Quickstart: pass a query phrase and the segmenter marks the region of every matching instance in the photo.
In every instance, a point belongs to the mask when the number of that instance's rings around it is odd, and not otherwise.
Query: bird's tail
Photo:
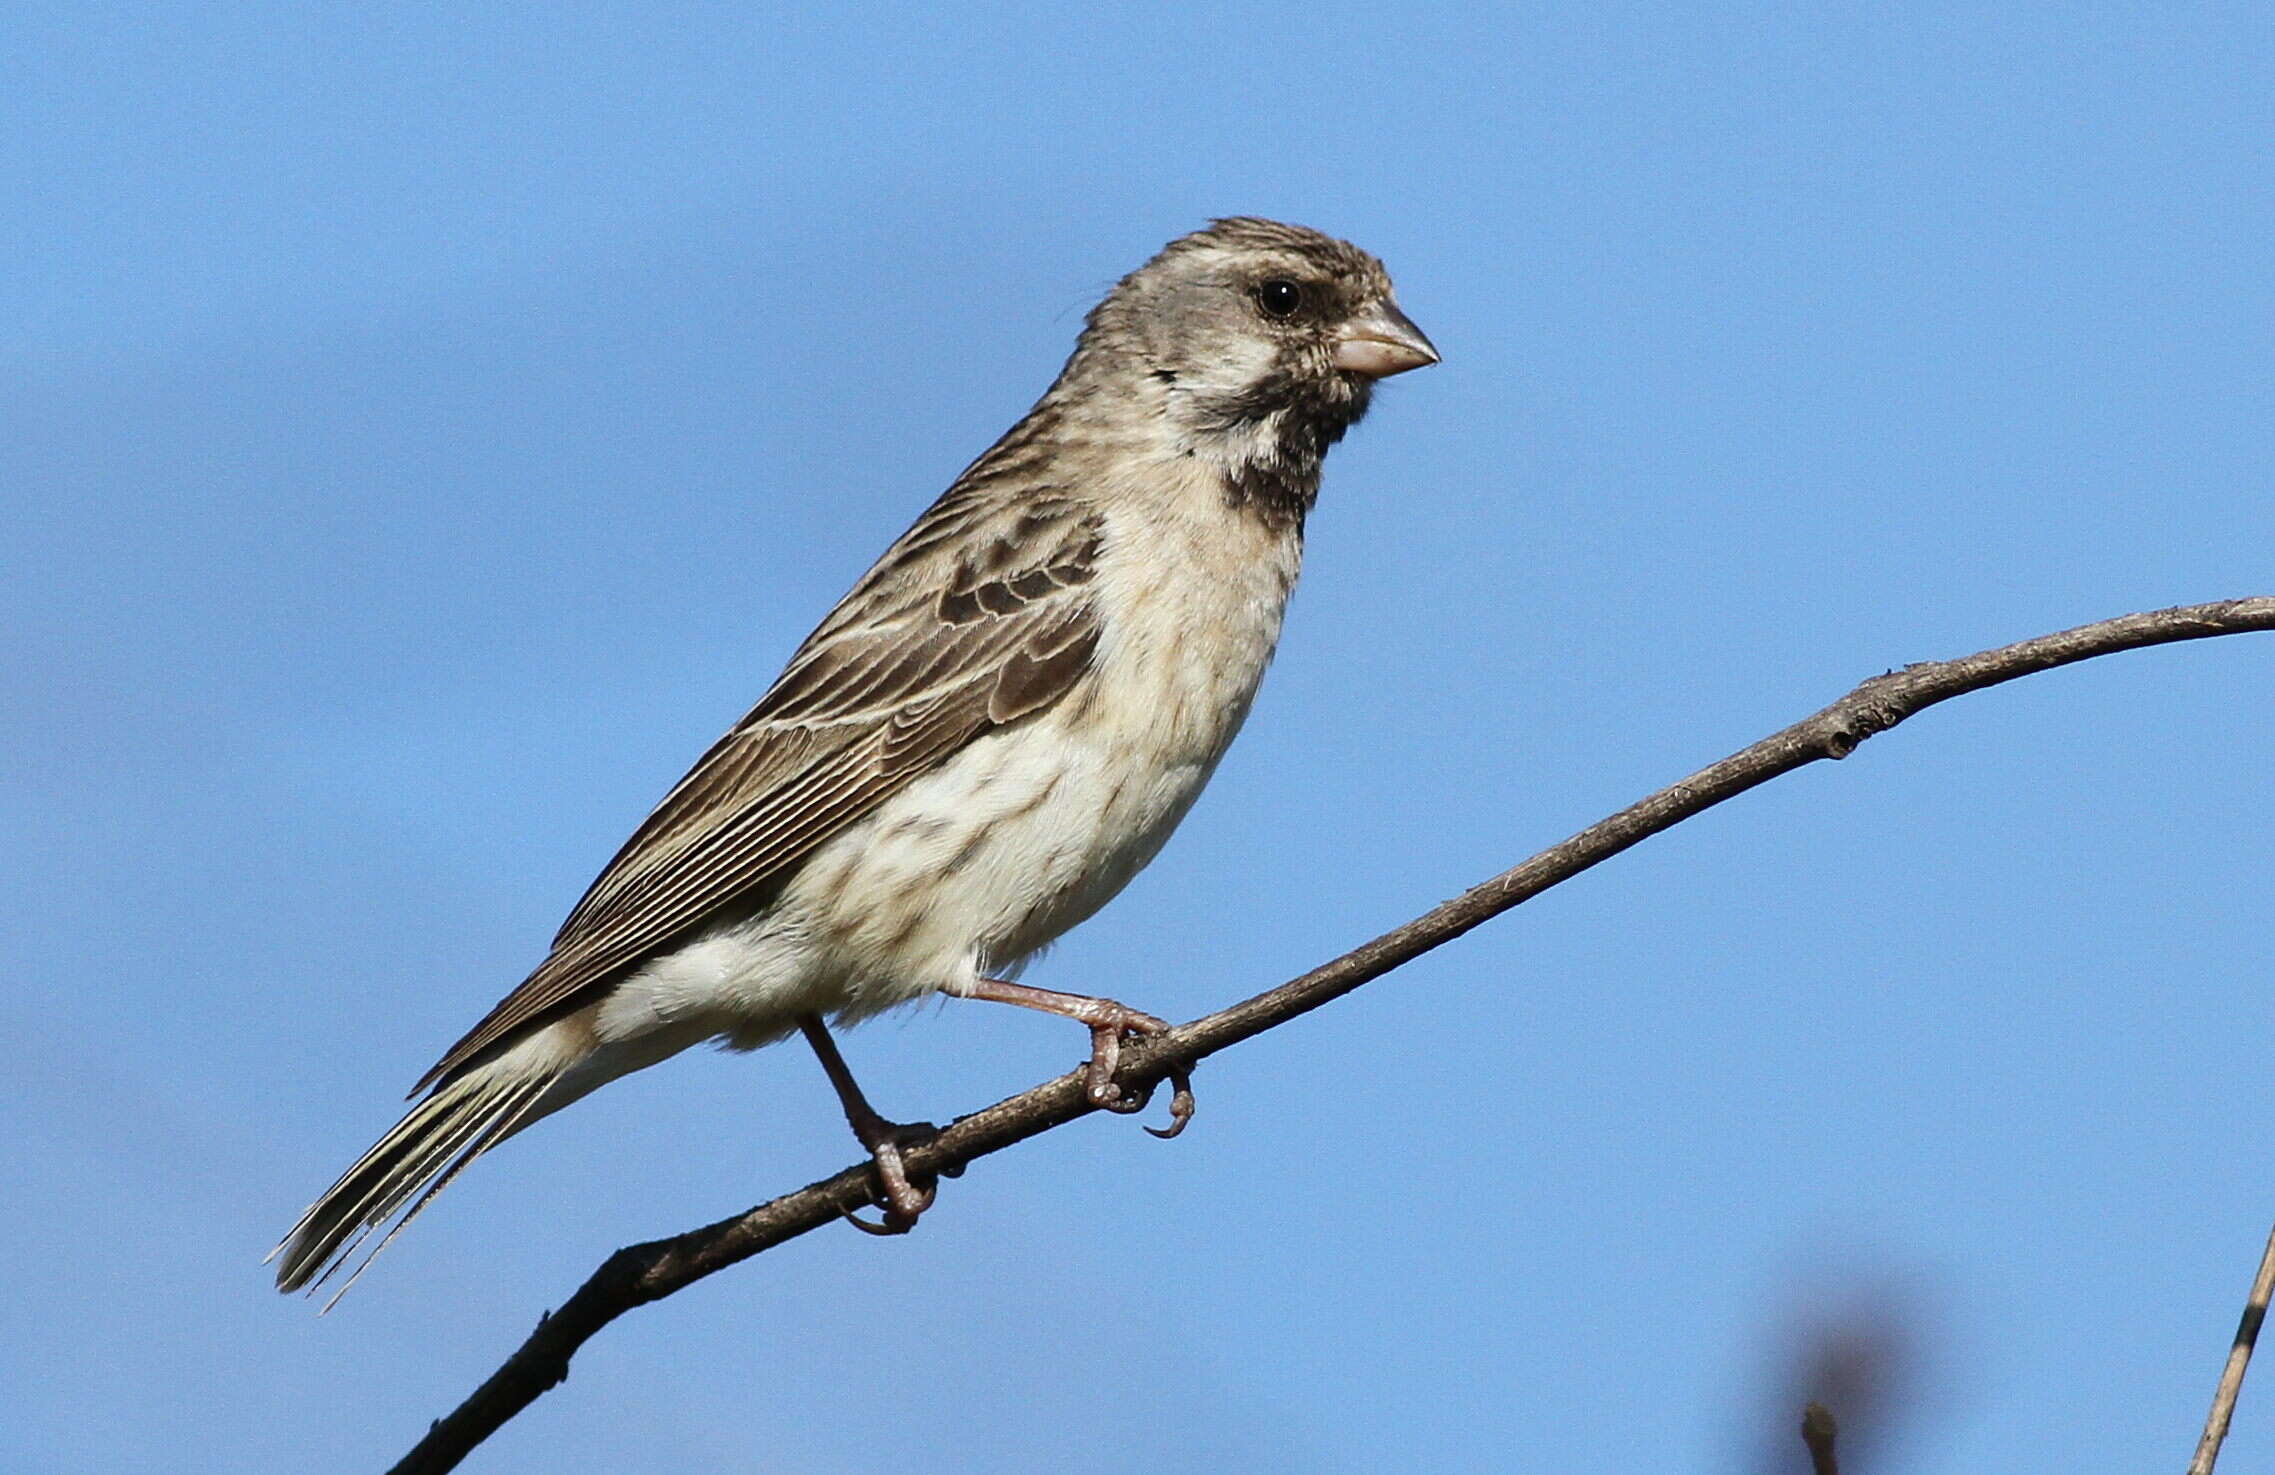
[[[308,1208],[269,1259],[281,1259],[276,1279],[280,1291],[313,1290],[336,1274],[373,1232],[401,1214],[327,1303],[327,1311],[379,1253],[455,1177],[492,1146],[565,1102],[551,1092],[566,1067],[556,1052],[524,1045],[440,1082]]]

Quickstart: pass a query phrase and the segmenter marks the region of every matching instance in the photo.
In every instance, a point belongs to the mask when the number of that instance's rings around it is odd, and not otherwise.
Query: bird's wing
[[[821,843],[977,737],[1052,706],[1088,672],[1099,638],[1096,610],[1086,588],[1095,574],[1103,533],[1095,512],[1071,500],[1030,496],[1014,506],[977,494],[969,475],[906,533],[813,634],[761,702],[704,756],[633,835],[567,918],[547,959],[427,1073],[421,1090],[532,1024],[583,1005],[627,968],[786,872]]]

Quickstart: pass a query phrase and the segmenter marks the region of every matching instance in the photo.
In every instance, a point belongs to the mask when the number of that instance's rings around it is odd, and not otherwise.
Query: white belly
[[[719,1035],[746,1049],[786,1035],[805,1011],[858,1019],[933,991],[963,992],[981,977],[1002,975],[1106,904],[1155,855],[1193,803],[1241,724],[1275,645],[1299,550],[1210,502],[1200,517],[1143,519],[1109,528],[1107,564],[1096,582],[1103,616],[1097,661],[1089,678],[1037,718],[981,738],[816,850],[765,913],[703,934],[627,979],[599,1009],[601,1040],[622,1042],[663,1029],[677,1035]]]

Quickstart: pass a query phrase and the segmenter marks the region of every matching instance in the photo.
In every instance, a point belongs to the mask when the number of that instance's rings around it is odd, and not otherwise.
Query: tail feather
[[[314,1273],[307,1283],[311,1293],[339,1271],[376,1229],[387,1224],[419,1188],[447,1170],[450,1178],[474,1159],[468,1145],[487,1136],[486,1129],[506,1100],[506,1084],[490,1083],[486,1088],[447,1104],[449,1108],[407,1135],[394,1159],[375,1163],[359,1183],[344,1183],[317,1206],[324,1211],[320,1238],[313,1223],[305,1252]],[[379,1251],[376,1247],[349,1278],[350,1285]],[[400,1222],[389,1230],[379,1249],[403,1226]],[[431,1191],[419,1201],[422,1208]]]
[[[395,1221],[331,1299],[334,1303],[387,1245],[444,1188],[484,1152],[525,1124],[563,1072],[558,1063],[533,1061],[519,1051],[510,1053],[440,1084],[312,1204],[269,1258],[283,1257],[276,1277],[280,1291],[313,1290],[336,1274],[376,1229]]]
[[[294,1235],[323,1218],[331,1235],[358,1228],[366,1233],[374,1224],[387,1220],[415,1189],[469,1142],[502,1090],[502,1082],[475,1083],[472,1092],[447,1094],[427,1101],[403,1120],[307,1212]]]

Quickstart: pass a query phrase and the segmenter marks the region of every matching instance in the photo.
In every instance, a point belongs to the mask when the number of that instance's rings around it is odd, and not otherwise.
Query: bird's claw
[[[1092,1024],[1093,1048],[1086,1075],[1086,1093],[1092,1105],[1119,1114],[1132,1114],[1145,1110],[1153,1093],[1153,1082],[1131,1091],[1115,1079],[1120,1067],[1122,1038],[1141,1038],[1163,1033],[1170,1027],[1165,1020],[1117,1005],[1118,1014]],[[1171,1123],[1166,1129],[1146,1128],[1149,1133],[1166,1140],[1180,1134],[1196,1112],[1188,1068],[1179,1066],[1166,1071],[1174,1090],[1171,1106]]]
[[[853,1209],[844,1210],[844,1217],[857,1228],[872,1235],[890,1236],[908,1233],[937,1198],[937,1179],[931,1176],[913,1180],[905,1168],[901,1152],[902,1144],[916,1142],[937,1134],[937,1128],[930,1123],[893,1124],[878,1122],[869,1142],[879,1188],[875,1201],[883,1210],[881,1222],[864,1221]]]
[[[864,1220],[855,1209],[843,1210],[844,1219],[854,1227],[868,1234],[879,1236],[894,1236],[908,1233],[915,1227],[920,1209],[913,1215],[891,1208],[886,1208],[879,1222]],[[927,1207],[934,1195],[928,1191],[923,1198]]]
[[[1143,1094],[1131,1099],[1115,1079],[1119,1070],[1123,1037],[1141,1038],[1165,1032],[1170,1026],[1165,1020],[1101,999],[1101,1014],[1088,1020],[1092,1036],[1092,1048],[1086,1075],[1086,1092],[1093,1106],[1124,1113],[1141,1110],[1146,1102]]]
[[[1124,1088],[1117,1083],[1115,1096],[1108,1100],[1100,1100],[1093,1095],[1091,1103],[1101,1109],[1118,1114],[1135,1114],[1144,1110],[1150,1102],[1153,1087],[1149,1084],[1132,1089]]]
[[[1163,1140],[1170,1140],[1181,1134],[1195,1114],[1196,1104],[1191,1084],[1189,1068],[1178,1066],[1169,1070],[1167,1076],[1174,1089],[1170,1108],[1171,1122],[1167,1128],[1145,1127],[1146,1132]]]

